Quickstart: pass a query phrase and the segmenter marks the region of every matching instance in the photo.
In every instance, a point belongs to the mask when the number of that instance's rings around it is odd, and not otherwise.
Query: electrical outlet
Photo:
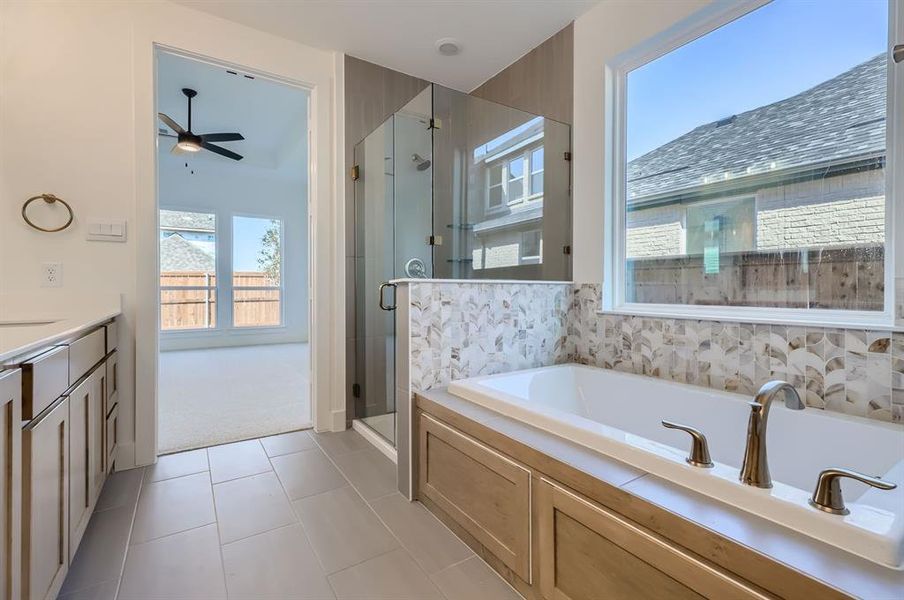
[[[44,262],[42,269],[42,287],[62,287],[63,283],[63,264],[60,262]]]

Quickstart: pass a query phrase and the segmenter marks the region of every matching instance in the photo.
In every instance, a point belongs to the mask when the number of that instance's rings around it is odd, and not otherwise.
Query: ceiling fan
[[[158,113],[158,117],[170,128],[176,132],[176,136],[161,134],[168,137],[177,137],[177,142],[170,152],[180,154],[187,152],[198,152],[203,149],[216,153],[233,160],[242,160],[243,156],[232,151],[212,143],[217,142],[238,141],[246,139],[239,133],[214,133],[197,135],[192,132],[192,115],[191,100],[197,95],[197,91],[183,87],[182,91],[188,100],[188,128],[184,129],[170,117],[163,113]]]

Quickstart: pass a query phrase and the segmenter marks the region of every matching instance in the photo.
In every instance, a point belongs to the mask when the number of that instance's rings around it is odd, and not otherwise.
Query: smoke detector
[[[455,56],[461,52],[461,46],[459,42],[453,38],[443,38],[436,41],[435,47],[438,53],[444,56]]]

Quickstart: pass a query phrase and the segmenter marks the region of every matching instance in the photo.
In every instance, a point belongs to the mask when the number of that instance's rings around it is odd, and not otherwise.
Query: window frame
[[[603,268],[601,312],[656,317],[853,327],[891,328],[895,326],[895,284],[901,287],[904,276],[904,206],[895,206],[904,204],[904,177],[895,175],[895,167],[904,155],[904,64],[891,60],[892,46],[904,42],[904,0],[889,0],[887,103],[886,107],[885,274],[884,306],[882,311],[867,311],[832,309],[637,303],[626,301],[626,149],[626,94],[628,73],[769,3],[772,0],[742,0],[735,3],[715,3],[607,62],[604,71],[604,194]]]

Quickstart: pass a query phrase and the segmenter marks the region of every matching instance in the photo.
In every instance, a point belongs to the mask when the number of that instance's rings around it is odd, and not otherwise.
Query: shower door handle
[[[396,303],[390,306],[384,303],[384,291],[387,287],[391,287],[393,290],[393,302],[395,302],[395,292],[397,285],[389,282],[382,282],[379,287],[379,306],[382,310],[387,311],[392,311],[396,309]]]

